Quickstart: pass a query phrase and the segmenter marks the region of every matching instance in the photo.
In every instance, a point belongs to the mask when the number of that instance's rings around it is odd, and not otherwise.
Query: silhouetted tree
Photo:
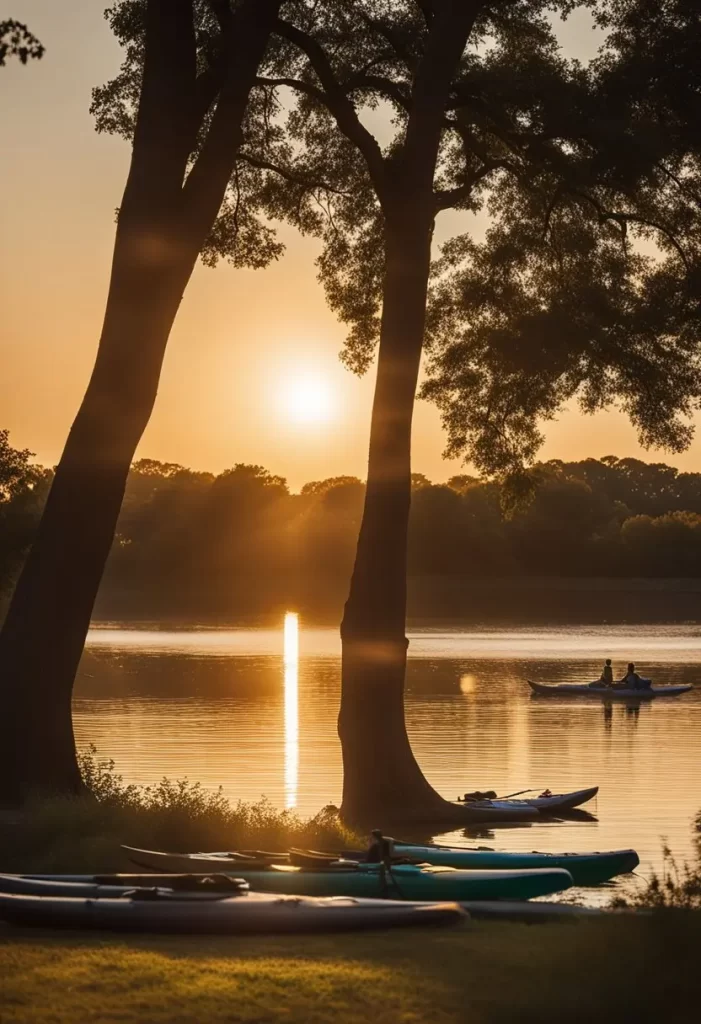
[[[562,60],[545,10],[570,11],[574,3],[407,0],[390,5],[378,0],[352,0],[342,4],[286,6],[277,33],[289,46],[281,50],[277,76],[268,80],[269,87],[290,90],[299,98],[287,121],[288,150],[268,155],[268,164],[282,163],[284,189],[269,185],[271,213],[290,216],[302,229],[322,233],[325,245],[318,267],[332,307],[351,328],[344,357],[351,369],[365,371],[379,345],[364,513],[352,579],[342,625],[343,683],[339,727],[344,759],[343,811],[351,818],[384,818],[401,806],[404,817],[459,819],[459,809],[442,800],[425,779],[412,755],[404,720],[403,699],[407,644],[405,633],[407,535],[411,494],[410,440],[414,400],[423,347],[434,222],[442,210],[478,211],[491,195],[498,205],[504,176],[513,174],[526,190],[534,167],[563,163],[559,127],[587,99],[588,85],[584,71]],[[382,109],[392,118],[391,138],[371,133],[360,111]],[[450,268],[472,259],[472,245],[464,240],[445,250]]]
[[[165,347],[185,288],[223,203],[236,218],[236,190],[228,194],[251,91],[281,0],[243,0],[235,6],[216,0],[123,0],[108,11],[113,28],[126,47],[126,61],[119,78],[96,94],[97,125],[133,133],[132,161],[118,220],[109,294],[97,358],[88,389],[62,455],[34,544],[20,576],[0,636],[0,673],[3,713],[0,723],[0,799],[18,801],[36,788],[74,792],[81,788],[71,721],[71,693],[96,594],[113,539],[130,464],[154,404]],[[277,251],[267,234],[249,230],[239,260],[264,265]]]

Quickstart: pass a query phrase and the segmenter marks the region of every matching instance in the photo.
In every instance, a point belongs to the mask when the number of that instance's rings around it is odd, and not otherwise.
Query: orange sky
[[[90,373],[101,325],[114,229],[114,211],[119,204],[129,158],[127,144],[95,133],[88,111],[92,86],[105,81],[117,68],[121,55],[101,15],[106,0],[13,0],[7,12],[28,23],[48,49],[42,61],[23,68],[14,63],[0,70],[0,121],[3,133],[3,158],[0,164],[0,298],[0,428],[9,427],[14,445],[31,448],[46,465],[56,461]],[[236,462],[257,463],[286,477],[294,489],[310,479],[343,474],[364,476],[373,375],[358,381],[337,361],[344,330],[327,308],[313,267],[319,244],[282,227],[287,254],[267,271],[198,268],[188,289],[170,341],[157,405],[138,454],[216,472]],[[630,425],[617,413],[584,418],[573,410],[548,427],[543,457],[573,458],[611,454],[661,458],[686,469],[701,470],[701,448],[698,441],[681,458],[641,452]],[[435,408],[419,401],[414,422],[414,469],[439,482],[461,469],[459,464],[442,460],[443,436]],[[296,422],[285,407],[296,374],[321,377],[333,397],[332,417],[323,427]],[[593,36],[585,23],[566,24],[561,36],[567,51],[585,57],[592,52]],[[438,238],[450,235],[450,224],[439,224]]]

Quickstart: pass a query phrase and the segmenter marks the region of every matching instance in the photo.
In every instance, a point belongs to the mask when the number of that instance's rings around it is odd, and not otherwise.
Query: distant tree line
[[[298,495],[290,492],[285,480],[258,466],[240,465],[216,475],[143,458],[133,466],[103,587],[103,601],[125,615],[172,613],[214,615],[274,608],[291,602],[312,606],[337,605],[351,570],[364,499],[364,483],[355,477],[341,476],[306,484]],[[414,577],[701,577],[701,473],[682,473],[668,465],[611,457],[573,462],[550,461],[533,467],[534,495],[529,504],[513,514],[505,510],[500,483],[466,475],[453,476],[446,484],[433,484],[422,474],[414,474],[410,525],[409,572]],[[30,453],[11,448],[6,432],[0,432],[0,583],[5,594],[17,574],[39,518],[51,479],[51,471],[30,463]]]

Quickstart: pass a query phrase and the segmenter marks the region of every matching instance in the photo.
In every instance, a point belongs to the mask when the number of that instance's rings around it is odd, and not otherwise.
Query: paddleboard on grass
[[[386,900],[367,900],[345,897],[325,899],[248,892],[207,901],[182,899],[180,894],[143,890],[148,898],[90,899],[0,894],[0,918],[16,925],[59,928],[113,930],[143,933],[234,934],[297,933],[351,931],[404,927],[454,925],[465,921],[469,915],[456,904],[402,903]]]

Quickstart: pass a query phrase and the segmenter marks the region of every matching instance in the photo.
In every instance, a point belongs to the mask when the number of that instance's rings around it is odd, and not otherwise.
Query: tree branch
[[[236,156],[242,140],[242,126],[249,95],[281,6],[281,0],[244,0],[233,15],[233,25],[226,41],[226,74],[208,132],[196,161],[190,172],[183,191],[186,225],[194,238],[205,237],[216,217],[235,166]]]
[[[323,91],[310,84],[297,79],[283,77],[277,78],[259,77],[256,78],[255,84],[258,85],[272,87],[286,87],[310,96],[314,98],[320,103],[326,106],[327,104],[326,97]]]
[[[683,248],[671,231],[663,224],[635,214],[606,210],[599,201],[587,193],[566,188],[562,189],[574,198],[578,198],[592,206],[596,211],[601,225],[611,221],[618,223],[624,236],[629,223],[642,225],[657,231],[665,237],[677,252],[687,271],[691,268]]]
[[[305,54],[323,88],[324,103],[335,118],[339,128],[349,141],[353,143],[363,155],[373,182],[379,194],[384,194],[386,183],[385,164],[381,149],[373,135],[362,125],[354,105],[348,97],[336,76],[327,54],[319,43],[306,33],[279,18],[275,31],[294,45]]]
[[[690,198],[695,205],[701,207],[701,200],[687,184],[671,171],[665,165],[660,163],[658,166],[669,179],[674,182],[682,193]]]
[[[469,198],[476,184],[495,170],[503,169],[511,171],[512,167],[506,161],[494,160],[485,162],[478,170],[466,174],[463,184],[455,188],[447,190],[440,190],[435,192],[436,207],[438,211],[456,207],[462,202]]]
[[[393,81],[383,76],[368,74],[358,74],[344,83],[344,89],[349,92],[367,88],[384,95],[402,109],[406,111],[410,111],[411,103],[410,97],[404,93],[399,83]]]
[[[259,169],[271,171],[291,183],[308,190],[318,189],[338,195],[348,196],[350,193],[332,186],[322,179],[316,179],[302,176],[297,174],[292,170],[252,154],[240,150],[237,156],[237,160]]]

